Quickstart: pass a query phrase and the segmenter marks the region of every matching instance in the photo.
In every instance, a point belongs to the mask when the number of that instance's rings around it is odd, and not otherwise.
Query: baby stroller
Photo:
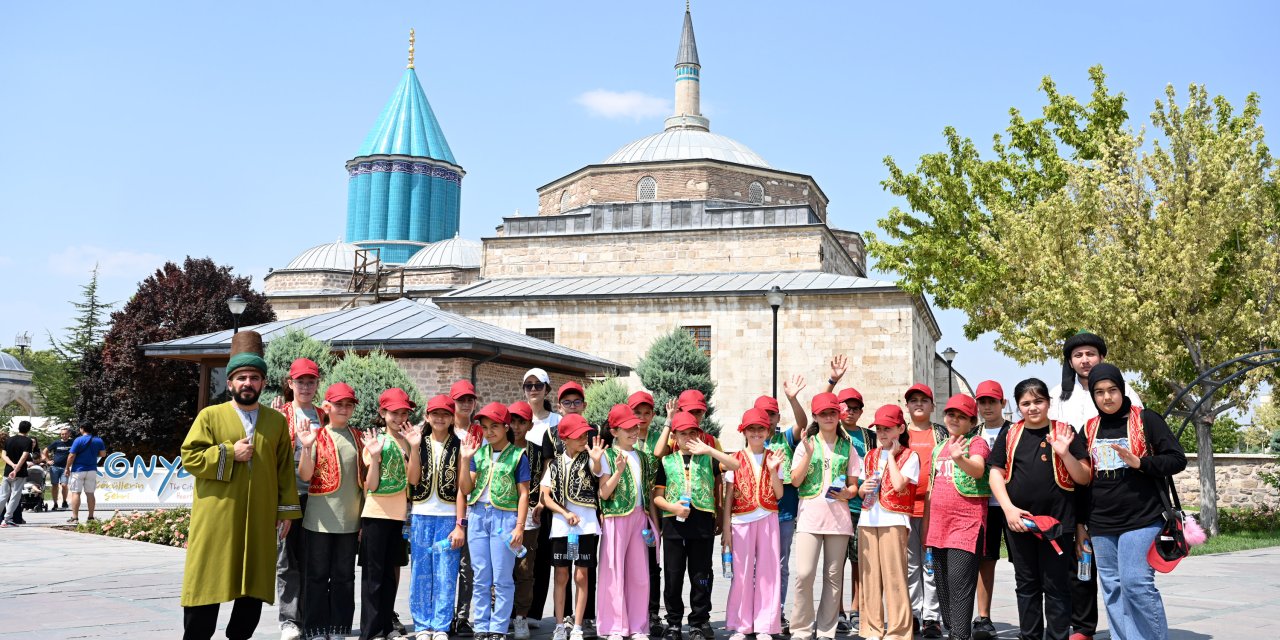
[[[31,465],[28,469],[28,477],[23,489],[21,500],[21,506],[24,511],[43,512],[47,510],[47,506],[44,500],[45,470],[39,465]]]

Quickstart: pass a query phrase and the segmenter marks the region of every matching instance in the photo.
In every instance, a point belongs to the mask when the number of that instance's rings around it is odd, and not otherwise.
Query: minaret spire
[[[407,69],[414,69],[415,33],[413,28],[410,29],[408,56],[408,62]]]
[[[686,0],[686,8],[675,68],[676,72],[675,91],[675,114],[667,119],[665,125],[665,129],[682,128],[709,130],[709,120],[702,116],[700,109],[700,66],[688,0]]]

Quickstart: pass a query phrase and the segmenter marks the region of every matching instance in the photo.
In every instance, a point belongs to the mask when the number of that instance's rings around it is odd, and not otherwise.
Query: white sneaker
[[[301,640],[301,632],[295,624],[287,622],[281,625],[281,640]]]
[[[746,640],[746,635],[740,632],[736,632],[730,636],[730,640]]]
[[[514,640],[529,640],[530,636],[530,632],[527,619],[523,616],[516,616],[513,622],[513,634]]]
[[[607,638],[607,640],[625,640],[623,636],[620,634],[610,634]]]
[[[569,640],[583,640],[584,636],[582,628],[574,628],[570,633]]]
[[[558,624],[553,632],[552,640],[566,640],[568,633],[569,627],[563,624]]]
[[[639,633],[631,636],[630,640],[649,640],[649,636],[647,634]]]
[[[768,634],[758,634],[760,633],[756,634],[756,640],[772,640],[772,637]]]
[[[450,640],[449,635],[445,632],[437,631],[430,634],[430,640]]]

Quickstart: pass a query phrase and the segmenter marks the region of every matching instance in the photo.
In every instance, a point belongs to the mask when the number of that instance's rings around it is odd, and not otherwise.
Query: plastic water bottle
[[[1083,550],[1078,563],[1077,577],[1079,581],[1089,581],[1092,576],[1092,566],[1093,551],[1091,543],[1088,539],[1083,542]]]
[[[834,496],[846,488],[846,476],[842,474],[834,478],[828,490],[826,498],[827,502],[834,502],[838,499]]]
[[[869,490],[863,500],[862,509],[865,511],[870,510],[876,502],[878,494],[880,490],[879,482],[877,482],[873,488]],[[880,461],[873,472],[872,479],[877,480],[881,479],[883,465],[887,464],[889,452],[881,450]]]
[[[411,540],[411,523],[407,520],[402,527],[402,535],[405,540]]]
[[[929,547],[926,547],[925,552],[925,556],[923,566],[924,573],[928,576],[934,576],[934,571],[933,548]]]
[[[508,543],[507,547],[513,554],[517,558],[524,558],[527,554],[527,550],[523,545],[513,548]],[[507,535],[503,528],[499,528],[496,535],[500,538],[506,540],[505,536]]]
[[[691,496],[687,495],[681,495],[678,502],[683,507],[687,508],[691,506]],[[676,520],[679,522],[683,522],[686,521],[686,518],[682,516],[676,516]]]
[[[449,551],[451,548],[451,543],[447,537],[436,542],[432,547],[434,552],[439,553],[443,553]]]
[[[727,579],[732,579],[734,574],[733,571],[733,553],[726,549],[722,551],[722,576]]]
[[[1028,518],[1022,518],[1022,524],[1030,531],[1038,531],[1038,525],[1032,520]]]
[[[656,546],[656,537],[653,531],[647,525],[641,532],[642,537],[647,547],[652,548]]]
[[[579,535],[576,527],[572,527],[567,535],[566,556],[569,561],[576,561],[579,557]]]

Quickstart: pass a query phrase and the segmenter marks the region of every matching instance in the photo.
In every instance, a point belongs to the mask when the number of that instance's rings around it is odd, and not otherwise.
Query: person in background
[[[469,438],[484,439],[479,427],[472,419],[478,403],[478,397],[473,383],[469,380],[458,380],[451,385],[449,395],[455,404],[454,431],[460,441],[464,442]],[[461,549],[461,556],[456,597],[457,598],[454,616],[454,633],[461,637],[472,637],[474,632],[471,621],[471,610],[473,590],[473,570],[470,560],[469,545],[464,545]]]
[[[528,515],[521,525],[524,530],[523,544],[526,548],[526,555],[517,558],[514,571],[515,591],[512,624],[513,640],[527,640],[531,637],[528,616],[535,586],[534,572],[540,544],[540,522],[535,513],[535,503],[540,493],[530,487]],[[530,403],[519,401],[507,406],[515,446],[523,448],[529,461],[531,477],[540,481],[545,465],[542,459],[542,447],[529,437],[534,413]]]
[[[654,398],[649,392],[641,390],[633,393],[627,398],[627,405],[632,411],[639,424],[635,449],[650,458],[651,466],[650,483],[657,464],[654,452],[662,430],[650,428],[656,416]],[[649,579],[649,598],[648,602],[649,634],[660,637],[665,631],[665,623],[660,614],[661,593],[661,569],[658,560],[659,551],[656,544],[647,548]],[[650,505],[655,523],[661,522],[647,492],[646,500]],[[658,534],[658,529],[654,528],[654,534]]]
[[[978,617],[973,621],[972,630],[974,640],[990,640],[996,637],[997,632],[990,617],[995,580],[995,569],[1001,555],[1001,547],[1006,531],[1003,512],[997,499],[993,496],[988,499],[987,517],[982,542],[976,605]],[[980,421],[981,436],[990,450],[1011,424],[1002,413],[1006,402],[1001,384],[993,380],[980,382],[976,390],[976,399]]]
[[[802,440],[804,431],[809,425],[807,413],[798,399],[798,395],[807,386],[803,376],[796,374],[783,381],[783,390],[792,411],[793,424],[790,428],[777,430],[780,420],[778,401],[768,396],[758,397],[754,406],[769,415],[773,427],[776,431],[770,440],[769,447],[783,453],[786,459],[784,470],[789,469],[796,445]],[[798,491],[788,477],[784,477],[783,493],[779,501],[780,565],[780,599],[781,635],[790,636],[790,622],[786,614],[786,598],[790,583],[790,559],[793,545],[799,501]]]
[[[18,435],[9,436],[6,432],[2,453],[4,461],[4,479],[3,486],[0,490],[0,504],[4,507],[3,521],[0,528],[17,527],[14,517],[20,504],[28,473],[28,466],[30,459],[30,446],[31,440],[26,434],[32,429],[29,421],[20,422]]]
[[[552,458],[543,450],[534,469],[534,481],[530,489],[531,522],[537,526],[537,540],[533,545],[527,545],[530,557],[534,555],[532,593],[526,609],[520,609],[522,602],[518,596],[517,610],[524,619],[515,624],[516,640],[525,640],[522,636],[524,627],[537,628],[542,617],[547,597],[550,591],[552,567],[551,562],[550,526],[543,526],[543,508],[540,480],[545,470],[545,463]],[[526,372],[522,379],[522,390],[525,400],[532,410],[532,425],[525,438],[531,445],[528,449],[542,449],[545,442],[552,438],[547,432],[554,432],[562,416],[554,411],[551,399],[551,382],[546,371],[540,368],[533,368]],[[531,462],[535,461],[531,454]]]
[[[52,487],[52,495],[53,501],[50,511],[57,511],[61,502],[61,509],[69,509],[69,492],[66,475],[66,464],[73,441],[71,428],[63,426],[59,431],[60,439],[49,444],[44,450],[45,461],[49,466],[49,474]]]
[[[907,549],[908,572],[907,577],[913,612],[913,625],[917,625],[920,633],[926,638],[940,638],[942,634],[939,606],[934,575],[931,571],[924,571],[925,547],[924,509],[928,498],[928,477],[930,470],[929,460],[935,447],[947,438],[945,427],[932,422],[932,417],[935,407],[933,391],[928,385],[918,383],[909,388],[904,395],[909,422],[907,431],[911,448],[921,460]]]
[[[96,501],[97,466],[106,455],[106,448],[102,439],[94,434],[94,426],[83,423],[80,427],[82,435],[75,440],[69,452],[67,462],[70,475],[69,486],[71,493],[71,505],[72,515],[68,522],[77,523],[82,492],[86,497],[88,519],[93,521]]]

